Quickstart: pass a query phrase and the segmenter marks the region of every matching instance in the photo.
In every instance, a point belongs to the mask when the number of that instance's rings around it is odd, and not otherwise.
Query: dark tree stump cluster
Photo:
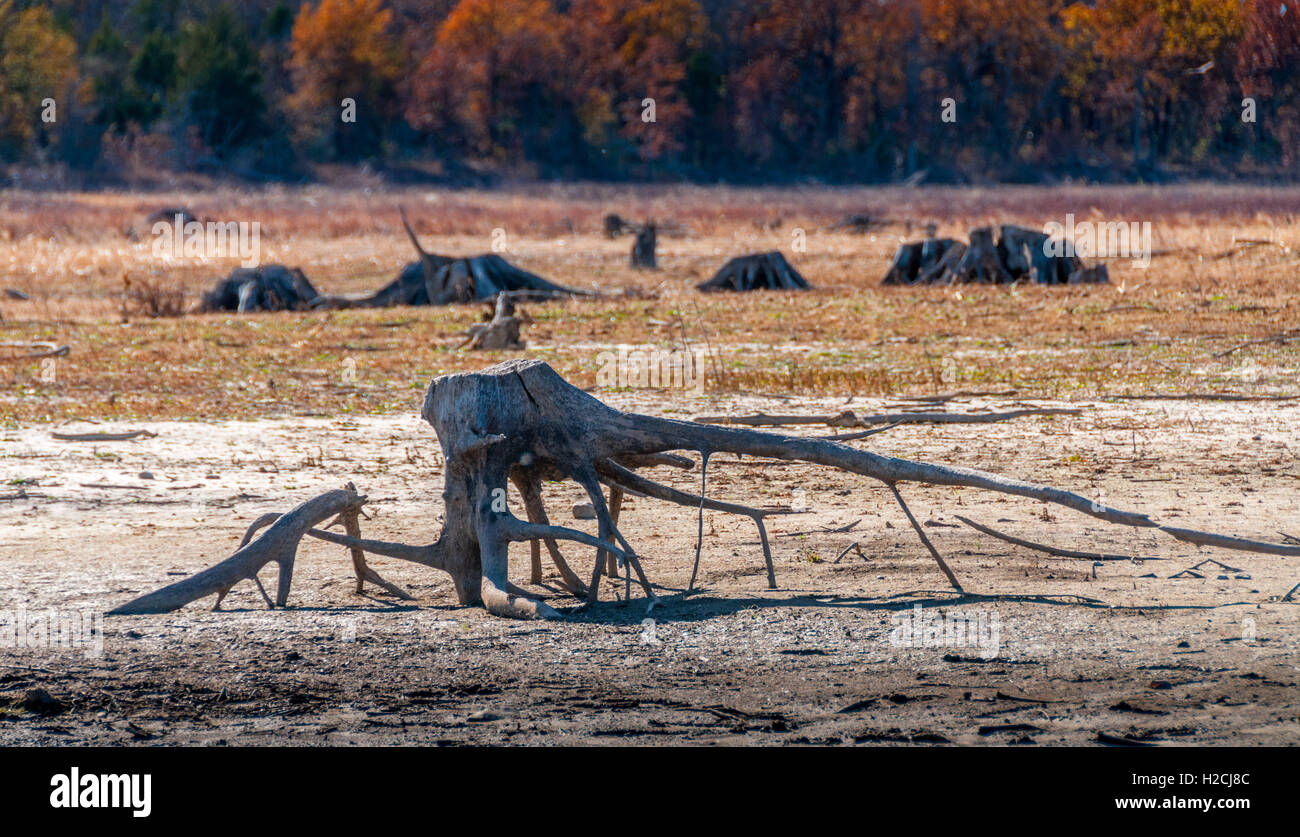
[[[260,311],[298,311],[310,309],[320,296],[300,269],[271,264],[252,268],[236,268],[226,279],[219,281],[213,289],[203,294],[194,312],[231,311],[241,313]]]
[[[1004,284],[1020,281],[1030,281],[1040,284],[1079,284],[1108,282],[1106,265],[1085,266],[1076,256],[1054,256],[1046,252],[1049,235],[1017,226],[1003,225],[996,241],[991,226],[970,230],[968,245],[951,238],[933,239],[900,245],[882,285],[898,285],[978,283]]]
[[[736,257],[727,262],[710,280],[697,286],[698,290],[706,292],[721,291],[750,291],[763,289],[778,290],[806,290],[810,288],[807,282],[779,251]]]

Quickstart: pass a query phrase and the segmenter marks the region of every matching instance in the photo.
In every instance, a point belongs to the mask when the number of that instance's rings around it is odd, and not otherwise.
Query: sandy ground
[[[714,457],[709,494],[757,505],[800,505],[809,511],[770,521],[778,587],[771,591],[751,521],[707,512],[699,591],[684,597],[695,549],[695,512],[636,497],[624,505],[623,528],[664,597],[647,623],[643,596],[622,602],[623,581],[606,582],[600,605],[552,623],[513,623],[456,604],[445,575],[380,558],[373,565],[417,597],[355,596],[346,551],[314,540],[301,547],[289,610],[267,612],[252,585],[238,586],[219,613],[206,600],[169,615],[105,619],[102,648],[0,648],[0,744],[327,744],[889,743],[1034,744],[1134,743],[1289,744],[1300,742],[1300,605],[1279,600],[1300,578],[1294,559],[1203,549],[1035,502],[964,489],[904,486],[904,495],[969,592],[1001,597],[954,596],[886,491],[858,477],[812,466]],[[213,423],[147,422],[121,427],[43,424],[0,434],[0,613],[99,612],[225,558],[251,520],[352,480],[374,501],[367,536],[428,543],[440,528],[441,459],[432,430],[413,416]],[[966,465],[1059,485],[1179,525],[1274,540],[1300,532],[1300,402],[1074,402],[1084,414],[975,426],[906,425],[857,443],[881,453]],[[895,407],[897,402],[616,393],[600,396],[616,407],[677,417],[751,411],[816,413]],[[958,514],[1032,540],[1153,559],[1104,563],[1056,558],[992,539],[958,523]],[[905,634],[899,626],[935,618],[983,627],[977,642]],[[130,442],[61,442],[50,433],[138,427],[158,435]],[[552,519],[595,530],[570,515],[575,485],[546,487]],[[649,475],[685,489],[697,488],[698,473],[657,469]],[[23,709],[20,700],[32,689],[46,689],[58,705]],[[582,573],[591,572],[591,550],[570,546],[565,552]],[[527,547],[515,547],[511,577],[527,581]],[[978,410],[1017,402],[956,401],[950,409]],[[557,608],[574,609],[576,600],[539,588]],[[1211,557],[1194,575],[1175,575]]]

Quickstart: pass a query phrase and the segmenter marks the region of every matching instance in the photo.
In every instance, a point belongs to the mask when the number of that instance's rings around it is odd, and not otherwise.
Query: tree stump
[[[632,268],[657,270],[656,257],[656,227],[653,221],[644,225],[637,233],[633,246],[631,256],[631,264]]]
[[[889,270],[881,284],[888,285],[934,284],[948,271],[957,265],[965,253],[966,247],[962,243],[950,238],[938,239],[932,237],[920,242],[903,244],[899,247]]]
[[[611,213],[605,216],[603,223],[604,233],[607,238],[614,239],[626,232],[635,230],[635,226],[626,221],[617,214]]]
[[[807,282],[779,251],[743,256],[731,259],[708,281],[698,285],[697,289],[704,292],[723,291],[750,291],[763,289],[780,290],[806,290],[810,287]]]
[[[981,227],[970,231],[969,238],[970,242],[964,255],[953,270],[955,282],[980,282],[992,284],[1009,283],[1013,278],[1002,262],[994,240],[992,227]]]
[[[244,313],[259,311],[294,311],[309,310],[319,295],[301,270],[277,264],[270,264],[252,268],[236,268],[226,279],[219,281],[210,291],[203,293],[194,313],[225,311]]]
[[[402,221],[406,234],[418,253],[419,261],[406,265],[395,280],[369,296],[354,298],[335,296],[319,297],[314,307],[330,309],[361,307],[373,307],[441,305],[493,300],[502,292],[512,293],[519,298],[532,301],[579,296],[598,296],[593,292],[563,287],[511,264],[497,254],[486,254],[465,258],[457,258],[434,254],[424,250],[403,211]]]
[[[520,337],[520,330],[524,320],[516,315],[516,306],[509,293],[502,292],[497,294],[492,317],[488,322],[470,327],[467,341],[463,347],[473,350],[504,350],[523,349],[526,345]]]

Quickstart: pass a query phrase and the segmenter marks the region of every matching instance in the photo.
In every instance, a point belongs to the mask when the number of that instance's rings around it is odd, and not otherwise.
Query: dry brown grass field
[[[202,218],[261,222],[263,260],[301,267],[323,293],[362,292],[386,283],[414,255],[397,221],[397,205],[406,206],[430,250],[451,254],[488,252],[493,230],[504,230],[508,258],[556,282],[611,292],[635,288],[644,298],[533,306],[528,349],[583,387],[593,385],[599,349],[615,343],[706,346],[718,354],[710,392],[751,391],[774,394],[895,395],[990,385],[1061,397],[1185,392],[1290,393],[1296,343],[1274,343],[1216,356],[1236,344],[1296,328],[1300,190],[1229,188],[776,189],[634,188],[554,186],[501,192],[347,191],[312,189],[134,194],[0,193],[0,286],[26,293],[28,301],[0,298],[4,341],[47,340],[70,346],[52,382],[42,382],[39,362],[0,364],[4,419],[54,421],[69,418],[214,418],[410,409],[432,375],[478,367],[500,357],[457,351],[461,332],[481,315],[477,307],[153,319],[121,316],[124,279],[184,291],[190,302],[236,261],[158,263],[147,231],[133,241],[124,234],[161,206],[185,206]],[[917,239],[927,221],[956,238],[980,223],[1020,223],[1037,228],[1068,213],[1079,219],[1151,221],[1154,254],[1146,269],[1116,259],[1110,285],[1095,287],[1013,287],[882,288],[877,286],[900,239]],[[732,255],[781,248],[816,289],[811,293],[704,296],[692,289]],[[628,268],[629,240],[601,236],[601,218],[609,212],[681,224],[682,236],[661,236],[659,272]],[[868,236],[826,230],[848,213],[866,213],[887,223]],[[806,234],[806,253],[791,249],[796,228]],[[345,363],[356,370],[355,386],[339,380]]]
[[[417,415],[430,379],[520,356],[539,358],[613,407],[673,417],[915,409],[920,395],[997,390],[997,395],[951,397],[948,410],[974,411],[1024,405],[1077,408],[1082,412],[983,425],[906,425],[852,444],[890,455],[975,467],[1069,489],[1180,525],[1275,541],[1300,533],[1300,340],[1300,189],[1213,186],[914,189],[538,186],[488,191],[368,188],[85,194],[0,192],[0,342],[49,341],[69,348],[51,364],[0,355],[0,607],[102,611],[226,557],[250,522],[352,480],[374,500],[366,536],[425,544],[437,533],[443,468],[435,436]],[[1293,559],[1197,547],[1033,502],[966,489],[905,485],[909,504],[972,596],[953,595],[888,493],[858,477],[816,466],[719,456],[709,469],[710,496],[761,505],[807,504],[807,511],[769,522],[778,586],[770,591],[751,522],[707,513],[699,591],[685,594],[695,550],[696,512],[631,497],[620,524],[665,599],[647,628],[642,599],[622,602],[623,580],[608,581],[600,604],[582,611],[547,578],[534,592],[567,614],[560,622],[518,624],[457,605],[445,576],[387,559],[374,564],[417,598],[355,597],[345,549],[314,541],[302,544],[289,609],[266,611],[251,585],[239,585],[216,614],[202,601],[170,615],[107,619],[103,653],[0,648],[0,742],[60,744],[639,743],[1300,744],[1300,608],[1283,596],[1300,578]],[[523,352],[470,352],[458,348],[482,306],[151,318],[123,310],[123,279],[182,292],[191,303],[232,261],[159,263],[147,235],[127,236],[151,211],[181,205],[202,218],[261,222],[263,261],[301,267],[323,293],[360,293],[388,282],[413,255],[397,216],[404,205],[429,250],[458,256],[490,251],[494,229],[505,232],[506,258],[559,284],[605,291],[607,299],[529,305]],[[1151,222],[1154,254],[1146,269],[1115,259],[1106,286],[880,288],[895,247],[932,224],[954,238],[981,224],[1061,222],[1068,212],[1080,220]],[[704,393],[596,387],[600,352],[620,344],[710,350]],[[914,608],[1000,619],[1002,653],[986,661],[965,648],[892,645],[891,626]],[[693,288],[735,254],[780,248],[815,288],[805,293],[698,294]],[[628,268],[630,239],[603,237],[605,213],[679,224],[680,234],[660,235],[658,272]],[[1031,540],[1133,557],[1100,565],[1019,548],[963,527],[957,514]],[[144,428],[158,435],[126,442],[60,442],[52,432]],[[578,488],[547,485],[552,518],[569,526]],[[17,705],[30,688],[46,688],[65,710],[47,717]],[[883,221],[866,236],[828,229],[851,212]],[[698,490],[699,469],[651,473],[685,491]],[[527,545],[511,551],[512,580],[527,579]],[[590,549],[565,549],[577,569],[590,572]]]

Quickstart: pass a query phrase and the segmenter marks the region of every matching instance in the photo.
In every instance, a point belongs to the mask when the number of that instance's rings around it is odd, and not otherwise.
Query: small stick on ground
[[[1288,401],[1300,399],[1300,395],[1247,395],[1216,393],[1184,393],[1182,394],[1145,394],[1141,395],[1121,394],[1105,394],[1097,397],[1101,400],[1127,400],[1150,401],[1163,400],[1173,401],[1194,400],[1236,402],[1269,401]]]
[[[762,515],[755,515],[752,519],[756,525],[760,536],[761,544],[764,554],[765,563],[768,577],[768,585],[769,589],[776,589],[777,586],[775,577],[773,560],[768,537],[763,520]]]
[[[73,434],[51,432],[51,438],[60,441],[100,442],[117,441],[129,441],[144,438],[154,438],[159,434],[146,430],[136,430],[122,433],[95,433]]]
[[[1217,566],[1226,572],[1242,572],[1241,568],[1236,568],[1219,561],[1212,559],[1206,559],[1189,568],[1191,570],[1196,570],[1207,564],[1212,564]]]
[[[696,552],[691,578],[688,587],[688,593],[694,590],[701,557],[703,533],[703,520],[707,487],[707,470],[710,451],[701,450],[702,464],[701,485]]]
[[[853,530],[863,520],[860,518],[852,522],[843,526],[835,528],[826,528],[819,530],[809,530],[787,533],[779,533],[783,537],[795,537],[813,534],[840,534],[847,533]]]
[[[1124,560],[1129,561],[1164,560],[1159,558],[1149,558],[1145,557],[1072,550],[1055,547],[1026,540],[1003,533],[984,525],[979,524],[960,515],[955,515],[956,518],[972,528],[997,539],[1030,549],[1043,552],[1054,556],[1099,561],[1115,561]]]
[[[1287,330],[1264,338],[1249,341],[1236,345],[1211,356],[1217,359],[1226,357],[1244,348],[1273,343],[1283,344],[1287,342],[1300,340],[1300,336],[1295,335],[1295,330]]]
[[[60,346],[54,343],[46,342],[28,342],[6,341],[0,343],[0,348],[15,349],[26,349],[31,350],[25,354],[0,357],[0,361],[17,361],[38,359],[57,356],[65,356],[69,354],[71,348],[66,345]]]
[[[769,415],[761,413],[747,416],[707,416],[694,418],[695,423],[724,425],[763,426],[781,426],[819,424],[835,427],[868,427],[880,424],[927,423],[979,424],[1005,421],[1027,416],[1060,415],[1079,415],[1084,411],[1074,408],[1025,408],[1001,412],[977,413],[923,412],[911,413],[889,413],[861,415],[848,411],[835,415],[808,416],[794,415]]]
[[[859,542],[855,541],[843,549],[836,558],[832,562],[832,564],[837,564],[851,551],[859,546]]]
[[[888,486],[922,542],[930,552],[954,589],[959,592],[965,592],[958,581],[955,575],[930,541],[904,501],[895,484],[887,481]]]
[[[853,433],[824,436],[819,438],[830,441],[837,441],[841,442],[857,440],[890,430],[900,426],[904,422],[894,422],[883,427]]]
[[[609,509],[611,521],[616,527],[618,523],[624,494],[623,488],[612,484],[609,488]],[[607,562],[606,571],[611,577],[616,576],[618,572],[616,558],[606,550],[600,550],[600,554]]]

